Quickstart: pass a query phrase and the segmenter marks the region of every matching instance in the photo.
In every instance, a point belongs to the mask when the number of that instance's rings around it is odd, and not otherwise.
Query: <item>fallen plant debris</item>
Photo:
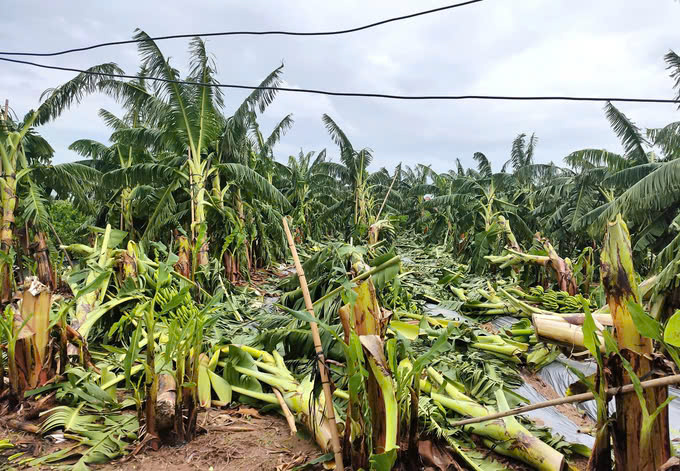
[[[680,245],[677,192],[678,126],[648,130],[647,138],[611,103],[606,113],[627,149],[624,156],[585,149],[568,157],[569,169],[534,163],[535,137],[517,136],[510,161],[496,174],[484,154],[475,153],[476,169],[457,168],[441,175],[424,165],[371,172],[372,150],[356,148],[330,115],[322,118],[340,154],[339,163],[322,151],[291,156],[286,166],[274,158],[273,148],[293,122],[285,116],[266,137],[257,121],[275,97],[283,66],[276,69],[229,115],[219,89],[194,83],[216,83],[216,68],[201,38],[191,40],[189,83],[184,83],[151,37],[137,31],[142,73],[165,80],[162,86],[115,78],[121,69],[107,63],[79,76],[49,92],[39,108],[21,120],[5,111],[0,122],[1,199],[0,262],[0,425],[10,436],[0,438],[0,466],[4,469],[60,468],[78,470],[132,465],[157,470],[158,466],[289,471],[339,467],[369,471],[462,470],[673,469],[667,404],[680,364]],[[519,414],[537,409],[532,378],[564,355],[593,361],[598,367],[590,377],[571,365],[578,380],[568,392],[595,401],[598,419],[567,439],[564,427]],[[71,146],[85,161],[52,166],[52,150],[36,129],[93,92],[103,92],[118,100],[125,114],[99,113],[113,131],[109,144],[82,139]],[[79,228],[65,232],[56,214],[65,207],[83,218]],[[673,53],[667,60],[677,77],[679,60]],[[644,150],[648,144],[663,149],[662,158]],[[547,405],[564,405],[576,399],[553,399]]]

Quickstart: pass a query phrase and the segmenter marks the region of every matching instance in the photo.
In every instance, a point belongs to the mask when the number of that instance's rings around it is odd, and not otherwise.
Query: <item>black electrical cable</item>
[[[69,67],[55,66],[8,58],[0,57],[0,61],[28,65],[46,69],[65,71],[121,79],[141,79],[161,82],[210,87],[253,90],[273,90],[287,92],[315,94],[333,96],[377,98],[404,100],[494,100],[517,101],[573,101],[596,102],[625,102],[648,103],[666,103],[679,104],[680,100],[672,99],[648,98],[602,97],[554,96],[512,96],[490,95],[400,95],[380,93],[360,92],[344,92],[310,89],[283,87],[267,87],[233,84],[208,83],[168,79],[157,77],[149,77],[132,75],[97,72]]]
[[[80,52],[103,47],[128,44],[151,40],[155,41],[172,39],[196,37],[232,36],[241,35],[261,36],[272,35],[297,36],[324,36],[339,35],[357,32],[390,23],[461,7],[476,3],[482,2],[484,0],[470,0],[463,2],[449,5],[415,13],[392,18],[361,26],[342,30],[315,32],[271,31],[236,31],[205,33],[185,34],[170,35],[154,37],[146,39],[134,39],[101,43],[83,47],[48,53],[22,52],[0,52],[0,55],[17,56],[38,56],[43,57],[63,55],[75,52]]]

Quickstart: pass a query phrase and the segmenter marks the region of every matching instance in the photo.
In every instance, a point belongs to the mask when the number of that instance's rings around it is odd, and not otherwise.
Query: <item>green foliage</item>
[[[49,216],[53,224],[55,230],[64,245],[70,245],[82,241],[85,233],[84,227],[88,218],[70,202],[66,200],[55,200],[49,206]]]
[[[356,334],[343,340],[337,314],[341,303],[355,303],[357,276],[364,264],[382,268],[371,276],[385,313],[388,336],[384,351],[394,382],[399,421],[405,431],[416,412],[425,432],[446,442],[465,464],[475,470],[496,470],[500,465],[476,447],[467,430],[452,429],[444,407],[420,390],[423,371],[434,365],[444,375],[440,390],[460,391],[483,407],[505,408],[505,392],[522,383],[519,367],[539,368],[555,359],[560,350],[536,338],[529,317],[584,312],[584,344],[603,372],[602,337],[610,354],[616,351],[609,333],[598,333],[590,310],[603,304],[601,289],[595,286],[599,264],[597,243],[607,222],[621,212],[630,224],[636,265],[643,274],[656,274],[645,305],[627,306],[639,333],[652,339],[680,365],[680,320],[677,303],[680,235],[680,126],[677,121],[656,129],[644,129],[609,102],[603,112],[621,143],[622,153],[589,148],[572,151],[561,164],[546,163],[539,154],[538,137],[521,133],[508,146],[508,157],[499,172],[483,151],[470,156],[475,166],[466,169],[458,158],[449,172],[438,172],[426,164],[373,170],[374,151],[356,147],[342,125],[326,114],[321,118],[337,150],[302,151],[282,162],[275,147],[294,123],[291,114],[283,117],[265,134],[258,123],[283,80],[283,66],[275,68],[235,109],[227,110],[220,88],[179,84],[178,79],[217,84],[217,66],[199,37],[189,42],[186,74],[173,67],[157,43],[138,30],[139,75],[165,79],[162,85],[83,74],[46,93],[44,102],[22,120],[12,116],[0,125],[1,182],[19,197],[3,199],[3,210],[16,212],[16,225],[49,234],[52,253],[57,251],[51,228],[78,260],[66,277],[75,297],[55,307],[56,318],[82,318],[77,330],[88,339],[100,372],[67,364],[62,378],[28,394],[32,397],[53,390],[60,404],[42,423],[45,434],[61,429],[77,444],[33,463],[50,464],[75,457],[75,470],[120,456],[139,430],[137,419],[120,410],[152,398],[159,374],[171,374],[180,386],[179,411],[190,433],[196,404],[243,402],[279,407],[272,390],[278,389],[310,430],[322,433],[321,398],[315,376],[317,366],[309,322],[319,322],[322,345],[341,398],[362,404],[356,418],[371,438],[370,410],[366,407],[366,378],[378,365]],[[116,99],[122,113],[98,112],[112,134],[106,144],[83,138],[70,146],[83,160],[52,166],[53,149],[36,129],[95,91]],[[280,222],[289,215],[317,316],[306,313],[297,277],[280,280],[257,270],[266,267],[282,273],[288,250]],[[535,233],[548,237],[571,271],[583,296],[558,291],[539,265],[552,263],[546,249],[536,242]],[[13,366],[17,334],[9,307],[2,318],[2,369]],[[191,261],[188,279],[175,273],[177,233],[187,236]],[[603,376],[596,383],[580,375],[597,399],[600,434],[608,421]],[[493,335],[477,324],[498,314],[525,318]],[[372,469],[390,469],[399,453],[395,449],[371,457]],[[680,58],[672,51],[664,56],[676,89],[680,89]],[[535,435],[560,451],[569,449],[561,438],[530,428]],[[23,251],[8,245],[0,256],[7,268]],[[111,74],[124,72],[113,64],[101,64],[90,71]],[[84,244],[88,225],[93,227],[94,243]],[[130,272],[119,269],[126,255],[132,259]],[[495,440],[490,447],[505,453],[507,444]],[[437,304],[441,315],[425,312],[427,304]],[[646,427],[658,411],[644,411]],[[125,400],[115,396],[124,383]],[[17,236],[10,223],[8,241]],[[639,379],[631,374],[639,396]]]

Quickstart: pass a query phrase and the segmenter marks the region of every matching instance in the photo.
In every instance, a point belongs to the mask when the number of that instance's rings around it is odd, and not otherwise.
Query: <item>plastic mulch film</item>
[[[569,369],[567,365],[580,371],[587,376],[593,374],[596,369],[596,363],[592,360],[582,362],[569,359],[562,354],[557,360],[541,369],[538,373],[541,378],[554,389],[559,396],[564,396],[569,386],[578,380],[578,376]],[[597,408],[595,400],[583,402],[575,404],[578,409],[586,413],[591,420],[597,421]],[[615,411],[614,402],[609,402],[609,412],[611,416]]]
[[[577,361],[570,359],[561,354],[556,361],[546,366],[539,371],[539,376],[556,391],[559,396],[564,396],[570,384],[576,382],[578,378],[567,366],[578,369],[583,372],[586,376],[594,374],[596,370],[596,364],[594,360],[581,361]],[[671,429],[671,439],[680,439],[680,402],[677,398],[669,404],[668,408],[670,429]],[[577,404],[577,408],[584,411],[592,420],[596,420],[597,409],[595,401],[593,400]],[[669,396],[680,397],[680,390],[669,386]],[[616,412],[615,401],[611,400],[608,405],[610,416]]]
[[[455,311],[447,309],[440,307],[435,304],[429,303],[424,306],[423,312],[430,316],[441,316],[447,319],[459,321],[471,320]]]
[[[538,372],[538,376],[543,380],[560,396],[564,396],[569,386],[579,379],[566,365],[578,369],[587,376],[596,372],[596,363],[592,359],[581,361],[572,360],[561,354],[556,361],[544,367]],[[537,419],[557,433],[562,435],[569,441],[590,446],[594,443],[594,437],[579,432],[579,426],[572,421],[554,407],[529,412],[525,416]],[[673,400],[668,407],[671,436],[672,440],[680,440],[680,400]],[[515,391],[533,404],[547,400],[530,385],[526,383]],[[462,320],[466,318],[454,311],[441,308],[433,304],[427,304],[425,311],[430,315],[440,315],[450,319]],[[579,403],[574,405],[592,420],[596,421],[597,411],[595,400]],[[493,327],[499,330],[511,327],[519,319],[509,316],[501,316],[495,318],[490,322]],[[680,389],[669,387],[669,396],[680,397]],[[615,404],[613,400],[608,404],[610,416],[615,413]]]
[[[490,323],[495,329],[499,330],[508,329],[520,319],[509,316],[501,316],[493,319]]]
[[[561,435],[568,441],[581,444],[592,447],[594,443],[594,438],[590,435],[579,432],[579,426],[559,411],[554,407],[550,407],[529,412],[523,415],[535,420],[540,424],[551,428],[553,433]],[[516,393],[527,399],[529,404],[534,404],[548,400],[529,384],[526,383],[514,390]],[[449,319],[461,320],[466,318],[453,311],[441,308],[433,304],[427,304],[425,311],[430,315],[440,315]],[[491,322],[494,328],[500,330],[508,328],[518,321],[518,319],[510,316],[495,317]]]
[[[591,447],[594,445],[594,437],[580,432],[577,424],[576,424],[554,407],[547,407],[522,414],[534,420],[540,425],[544,425],[551,428],[553,434],[557,434],[561,435],[568,441],[574,443],[579,443]],[[513,391],[529,400],[529,404],[533,404],[546,401],[547,399],[537,391],[534,387],[526,383]]]

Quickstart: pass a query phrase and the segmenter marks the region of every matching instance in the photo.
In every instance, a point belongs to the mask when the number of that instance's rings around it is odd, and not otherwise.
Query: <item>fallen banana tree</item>
[[[572,324],[567,320],[561,317],[555,316],[549,316],[538,314],[531,317],[537,337],[550,340],[551,341],[567,347],[576,348],[581,351],[586,349],[583,330],[581,326]],[[605,352],[604,343],[604,339],[601,334],[602,326],[600,324],[600,330],[597,334],[601,347],[601,351]]]
[[[231,345],[222,348],[221,353],[227,352],[223,378],[208,368],[208,383],[199,383],[199,395],[209,398],[211,388],[221,400],[213,402],[219,405],[229,403],[233,394],[281,407],[281,411],[289,410],[294,413],[297,421],[305,426],[313,435],[317,443],[324,452],[332,451],[332,430],[330,422],[324,412],[326,405],[324,395],[314,393],[314,382],[309,375],[301,381],[296,380],[286,366],[281,356],[275,351],[271,353],[244,346]],[[275,393],[265,393],[262,384],[268,385],[272,390],[278,391],[283,399],[283,404]],[[336,390],[336,396],[347,397],[340,390]]]
[[[579,295],[573,296],[564,291],[545,290],[540,286],[532,287],[526,292],[516,286],[507,284],[501,285],[499,280],[496,280],[497,287],[492,286],[492,282],[486,281],[486,287],[478,287],[467,289],[460,287],[450,287],[451,290],[462,303],[461,309],[468,315],[479,315],[486,316],[499,315],[522,316],[530,317],[535,314],[570,317],[575,315],[583,317],[583,302],[589,302]]]
[[[323,325],[324,332],[331,335],[345,357],[344,363],[322,362],[340,388],[335,390],[330,404],[315,388],[314,371],[301,374],[300,362],[318,364],[311,353],[284,359],[278,352],[289,352],[278,345],[266,347],[213,343],[217,337],[211,337],[213,322],[221,322],[234,308],[225,304],[218,312],[206,307],[211,302],[204,291],[172,269],[179,257],[159,249],[152,262],[135,243],[129,243],[126,249],[109,249],[111,272],[116,266],[120,277],[110,277],[104,301],[80,328],[94,341],[106,330],[110,339],[120,338],[127,347],[115,350],[115,355],[97,352],[99,374],[92,373],[98,388],[110,395],[124,381],[129,394],[126,404],[137,405],[146,435],[140,436],[143,444],[188,442],[196,432],[196,417],[199,409],[225,406],[235,402],[267,404],[278,408],[294,429],[296,425],[305,427],[324,451],[332,450],[333,427],[324,411],[330,406],[344,424],[343,432],[353,446],[345,445],[348,461],[363,463],[364,469],[390,470],[398,460],[401,467],[418,463],[419,441],[432,432],[425,424],[422,404],[434,405],[437,395],[450,397],[442,384],[437,385],[421,372],[439,360],[434,353],[450,355],[458,348],[465,352],[461,358],[515,365],[523,361],[532,340],[520,341],[503,333],[495,335],[456,321],[407,312],[397,318],[380,306],[398,283],[399,257],[388,254],[374,260],[375,269],[362,264],[358,250],[350,250],[355,272],[321,290],[317,309],[343,303],[333,326]],[[484,456],[484,445],[523,460],[533,460],[531,450],[522,454],[502,444],[500,432],[487,436],[467,428],[456,432],[468,440],[471,434],[490,441],[478,441],[480,453],[450,441],[452,448],[465,463],[492,461]],[[82,268],[94,270],[101,254],[100,240],[94,247],[81,248],[88,262],[82,264],[77,293],[82,297],[101,285],[83,283],[89,273]],[[488,382],[460,393],[490,412],[500,409],[487,406],[494,383]],[[306,312],[295,311],[296,330],[312,321],[323,323]],[[252,324],[259,330],[264,310],[257,310],[250,319],[239,319],[238,325]],[[421,340],[426,352],[417,358],[412,355],[409,342]],[[505,299],[502,291],[488,288],[488,294]],[[107,318],[106,329],[96,325],[108,313],[116,312]],[[447,343],[455,333],[461,340],[452,345]],[[225,332],[219,338],[229,342],[231,335]],[[473,367],[460,374],[477,374]],[[249,345],[261,346],[251,336]],[[68,313],[68,302],[59,310]],[[70,389],[62,381],[59,390]],[[67,394],[78,394],[74,388]],[[137,301],[124,304],[126,299]]]
[[[492,440],[487,446],[496,451],[498,443],[502,446],[499,452],[520,460],[540,470],[551,471],[561,471],[566,469],[566,463],[563,455],[535,437],[515,419],[511,418],[491,421],[467,426],[466,430],[476,435]],[[443,376],[430,366],[427,370],[429,380],[423,380],[421,387],[423,391],[429,392],[433,400],[463,416],[474,417],[481,417],[488,416],[496,412],[493,408],[480,404],[461,392],[453,385],[446,382]],[[509,409],[502,388],[496,391],[496,399],[499,412]]]
[[[532,264],[552,269],[555,276],[559,289],[573,295],[578,294],[578,288],[571,261],[560,257],[548,239],[536,234],[534,238],[543,248],[545,255],[528,254],[520,251],[517,246],[506,248],[507,254],[499,256],[490,255],[483,257],[491,263],[497,265],[501,268],[514,267],[525,264]]]

